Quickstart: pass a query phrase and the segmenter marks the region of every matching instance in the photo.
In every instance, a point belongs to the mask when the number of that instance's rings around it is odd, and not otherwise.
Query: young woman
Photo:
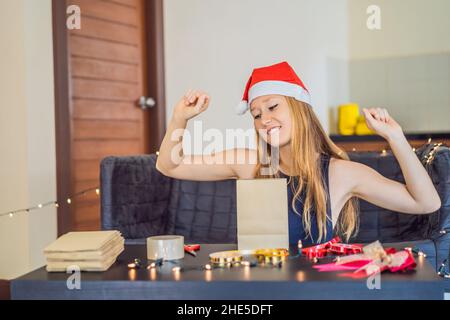
[[[177,104],[159,151],[159,155],[156,165],[157,169],[165,175],[179,179],[200,180],[246,179],[284,177],[288,179],[289,223],[289,242],[295,244],[301,239],[305,245],[329,241],[335,232],[347,240],[358,231],[357,197],[392,211],[414,214],[432,213],[440,208],[441,202],[429,176],[405,138],[401,127],[384,108],[363,109],[368,127],[387,140],[400,165],[406,185],[386,178],[364,164],[350,161],[346,153],[335,145],[325,133],[310,104],[308,91],[289,64],[284,62],[270,66],[254,69],[245,89],[239,113],[243,113],[250,108],[258,141],[258,149],[232,149],[209,155],[184,156],[180,147],[181,135],[173,139],[174,134],[186,128],[187,121],[207,109],[210,99],[205,92],[190,90]],[[263,150],[268,150],[268,158],[273,161],[270,150],[277,150],[278,167],[269,162],[269,167],[274,169],[267,175],[262,175]],[[222,159],[247,159],[243,161],[228,162]]]

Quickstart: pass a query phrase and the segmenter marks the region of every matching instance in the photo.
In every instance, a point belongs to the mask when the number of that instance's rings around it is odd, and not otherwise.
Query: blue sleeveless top
[[[311,209],[312,216],[311,217],[311,236],[307,236],[302,222],[303,204],[306,196],[304,187],[300,196],[295,204],[298,214],[292,209],[292,201],[294,193],[290,184],[287,185],[288,195],[288,213],[289,235],[289,243],[296,246],[299,240],[302,240],[303,246],[309,246],[318,244],[318,239],[319,232],[318,228],[314,205]],[[327,203],[326,207],[327,215],[327,221],[326,225],[327,233],[326,238],[322,238],[321,243],[331,240],[333,235],[333,229],[329,191],[328,171],[330,159],[330,156],[326,154],[321,154],[320,161],[322,173],[325,184],[325,190],[327,194]],[[279,171],[281,178],[286,178],[289,183],[289,178],[291,178],[291,183],[297,188],[297,180]]]

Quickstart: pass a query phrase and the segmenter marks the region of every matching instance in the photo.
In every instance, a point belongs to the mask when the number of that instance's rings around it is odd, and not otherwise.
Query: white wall
[[[210,128],[217,128],[224,132],[226,128],[238,128],[249,129],[253,127],[251,115],[237,116],[234,112],[235,107],[241,99],[245,84],[253,68],[271,64],[286,60],[293,66],[312,94],[313,107],[326,130],[328,130],[329,114],[328,107],[348,100],[347,73],[346,60],[348,55],[347,26],[347,0],[332,1],[284,0],[280,1],[258,0],[234,1],[212,0],[168,0],[164,1],[166,89],[168,122],[172,114],[173,107],[188,88],[197,88],[205,90],[213,97],[210,108],[197,119],[203,121],[203,130]],[[187,129],[193,130],[192,120]],[[202,153],[197,148],[194,153]]]
[[[349,0],[349,28],[350,36],[349,41],[350,49],[349,54],[351,59],[367,59],[371,58],[409,56],[422,54],[450,52],[450,21],[448,17],[450,10],[450,1],[446,0],[360,0]],[[375,4],[381,8],[381,30],[371,31],[366,26],[367,15],[366,10],[368,6]]]
[[[56,200],[56,173],[55,150],[52,34],[51,0],[1,0],[0,5],[0,71],[0,149],[2,153],[0,160],[0,212],[29,207],[48,200]],[[45,264],[42,249],[56,238],[56,210],[52,206],[40,210],[0,218],[0,279],[11,279]]]
[[[402,126],[405,131],[413,132],[449,131],[450,107],[450,20],[448,16],[450,9],[450,0],[431,0],[427,1],[417,0],[349,0],[349,36],[350,50],[349,77],[350,99],[359,103],[361,107],[385,107]],[[381,11],[381,30],[369,30],[366,26],[366,8],[372,4],[377,4]]]

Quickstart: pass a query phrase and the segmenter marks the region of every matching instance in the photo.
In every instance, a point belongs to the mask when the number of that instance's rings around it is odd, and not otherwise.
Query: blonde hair
[[[327,237],[327,214],[327,193],[325,181],[321,171],[320,158],[316,155],[325,154],[340,159],[349,160],[348,154],[334,144],[325,132],[310,105],[296,100],[290,97],[286,97],[291,115],[292,128],[290,145],[292,156],[291,168],[295,179],[298,183],[296,188],[289,182],[294,194],[291,205],[296,213],[300,215],[296,208],[295,204],[305,188],[305,198],[302,216],[302,220],[307,236],[311,236],[311,226],[312,210],[314,205],[319,235],[317,241],[320,242]],[[357,233],[359,223],[358,218],[358,202],[356,197],[352,197],[344,204],[336,226],[337,233],[347,241],[353,234]],[[256,134],[258,150],[257,163],[254,174],[255,178],[280,178],[280,172],[271,170],[271,148],[261,139],[256,129]],[[268,154],[268,165],[263,165],[260,160],[264,158],[264,150]],[[269,166],[269,175],[261,175],[261,169],[265,166]],[[261,141],[267,145],[261,147]]]

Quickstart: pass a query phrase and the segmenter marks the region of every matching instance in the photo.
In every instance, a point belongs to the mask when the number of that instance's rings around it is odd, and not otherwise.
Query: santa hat
[[[258,97],[271,94],[277,94],[292,97],[299,101],[305,102],[310,104],[310,96],[308,91],[303,83],[292,68],[286,61],[273,65],[254,69],[246,85],[242,100],[236,109],[236,112],[241,115],[245,113],[249,108],[252,101],[253,100]]]

